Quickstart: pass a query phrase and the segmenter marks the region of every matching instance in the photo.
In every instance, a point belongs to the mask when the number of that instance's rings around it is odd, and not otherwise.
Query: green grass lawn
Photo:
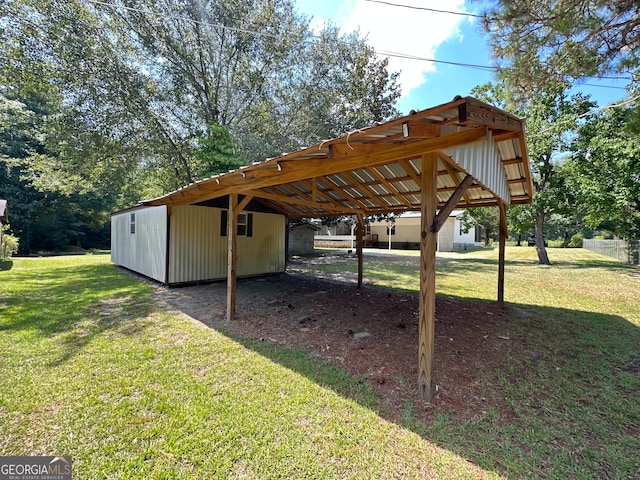
[[[507,370],[488,364],[482,383],[483,392],[497,407],[466,421],[444,412],[430,425],[417,424],[409,414],[401,426],[382,419],[376,394],[366,383],[300,351],[236,341],[183,316],[167,312],[154,301],[151,287],[117,271],[105,255],[16,259],[0,267],[0,455],[72,455],[75,478],[469,478],[640,478],[640,283],[638,267],[628,267],[582,250],[550,250],[553,268],[534,265],[534,249],[512,247],[507,252],[506,299],[512,306],[531,313],[527,320],[509,325],[511,335],[524,336],[536,352],[535,361],[524,352],[511,352]],[[496,295],[497,270],[495,250],[452,255],[438,262],[438,294],[464,299],[492,300]],[[368,258],[364,268],[369,282],[392,288],[416,290],[415,267],[409,262],[389,262]],[[340,266],[352,270],[353,261]]]

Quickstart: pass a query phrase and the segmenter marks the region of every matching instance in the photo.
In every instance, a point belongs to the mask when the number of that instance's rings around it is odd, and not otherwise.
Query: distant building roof
[[[306,228],[310,229],[314,231],[319,231],[322,229],[321,228],[317,226],[310,223],[304,222],[297,222],[295,223],[290,223],[289,225],[289,229]]]
[[[0,223],[3,224],[8,224],[9,222],[8,218],[7,201],[5,200],[0,199]]]

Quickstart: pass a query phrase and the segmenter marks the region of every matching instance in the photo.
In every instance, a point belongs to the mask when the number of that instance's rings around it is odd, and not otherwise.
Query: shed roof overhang
[[[471,175],[473,182],[465,182],[466,190],[451,208],[462,208],[530,203],[534,193],[525,142],[523,120],[470,97],[464,97],[381,124],[351,132],[320,144],[196,182],[161,197],[142,202],[143,205],[181,205],[194,204],[231,194],[247,195],[292,218],[304,218],[355,214],[360,215],[421,210],[421,157],[426,154],[435,154],[437,158],[437,198],[439,207],[444,207],[466,177]]]

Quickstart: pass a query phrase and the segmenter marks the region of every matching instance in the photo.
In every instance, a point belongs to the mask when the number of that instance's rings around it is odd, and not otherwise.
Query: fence
[[[628,242],[621,240],[605,240],[583,239],[583,248],[617,259],[618,261],[632,263],[634,264],[638,262],[638,246],[637,242],[633,251],[630,251]]]

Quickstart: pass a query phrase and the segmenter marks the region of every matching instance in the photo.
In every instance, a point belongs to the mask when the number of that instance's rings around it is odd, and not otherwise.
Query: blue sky
[[[332,22],[348,32],[359,28],[362,34],[367,34],[371,45],[379,52],[389,52],[407,54],[417,57],[479,65],[493,65],[487,40],[476,18],[459,15],[404,8],[366,0],[296,0],[298,11],[312,18],[312,26],[320,26],[325,22]],[[486,83],[493,79],[492,72],[466,67],[390,57],[390,67],[401,72],[402,96],[397,105],[401,112],[407,114],[411,109],[419,110],[450,101],[457,95],[467,96],[474,86]],[[625,81],[590,79],[580,85],[575,85],[574,90],[589,94],[602,106],[622,99],[627,95],[624,90],[606,87],[624,87]],[[449,0],[387,0],[391,3],[460,12],[480,13],[480,3],[476,1]]]

